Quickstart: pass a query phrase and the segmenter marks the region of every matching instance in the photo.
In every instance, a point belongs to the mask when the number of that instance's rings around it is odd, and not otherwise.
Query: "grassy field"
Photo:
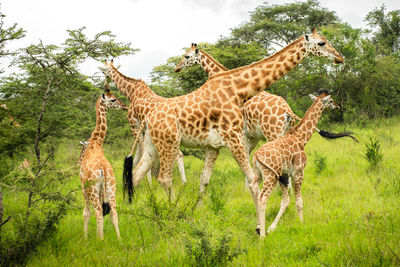
[[[71,209],[59,225],[57,233],[38,248],[27,261],[29,266],[178,266],[187,265],[274,266],[300,265],[305,266],[363,266],[400,265],[400,165],[398,161],[400,153],[400,126],[399,117],[359,126],[336,126],[334,130],[339,131],[346,129],[354,131],[360,143],[355,143],[349,139],[326,141],[316,134],[306,146],[308,159],[302,191],[304,206],[304,224],[299,222],[293,197],[275,232],[260,240],[255,231],[256,223],[256,212],[250,193],[245,189],[244,176],[228,151],[223,149],[216,163],[203,203],[193,209],[197,195],[202,162],[192,156],[184,158],[188,181],[187,185],[183,187],[176,169],[174,175],[174,185],[178,201],[174,203],[168,203],[165,192],[155,179],[150,186],[145,178],[136,192],[133,205],[124,204],[122,197],[122,158],[129,150],[130,142],[105,147],[106,155],[113,166],[118,180],[117,205],[119,216],[119,223],[122,240],[118,241],[109,217],[105,217],[104,228],[105,241],[96,239],[96,227],[94,213],[89,226],[89,240],[83,240],[83,219],[82,215],[83,201],[80,191],[76,192],[78,208]],[[372,168],[364,155],[371,136],[380,142],[383,160],[377,168]],[[267,227],[273,221],[280,207],[280,194],[278,186],[271,196],[267,205],[266,222]],[[59,160],[60,166],[78,157],[80,148],[74,143],[65,145],[58,154],[65,154],[64,158]],[[78,167],[71,186],[79,187]]]

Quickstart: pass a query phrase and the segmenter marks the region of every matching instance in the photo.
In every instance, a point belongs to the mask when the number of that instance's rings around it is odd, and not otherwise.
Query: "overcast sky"
[[[26,37],[21,40],[10,42],[8,46],[10,50],[38,43],[40,39],[46,44],[60,44],[68,37],[66,29],[77,29],[83,26],[87,26],[86,35],[92,38],[94,34],[102,31],[109,30],[116,35],[117,42],[132,42],[132,47],[141,49],[134,55],[119,57],[114,61],[121,66],[121,72],[131,77],[144,79],[149,82],[149,74],[155,66],[165,63],[167,58],[178,55],[183,53],[183,48],[189,46],[193,42],[199,43],[204,42],[214,43],[221,36],[228,36],[231,28],[237,27],[241,23],[249,20],[249,13],[265,1],[259,0],[115,0],[111,1],[95,0],[1,0],[1,12],[6,15],[5,26],[16,23],[26,31]],[[375,8],[385,4],[388,10],[400,9],[400,0],[375,1],[371,0],[354,1],[348,0],[320,0],[321,6],[333,11],[345,22],[349,23],[354,27],[365,27],[363,20],[366,14]],[[89,62],[81,67],[83,72],[88,75],[93,75],[97,70],[98,62]],[[269,4],[282,4],[296,1],[271,0]],[[2,69],[8,67],[1,64]]]

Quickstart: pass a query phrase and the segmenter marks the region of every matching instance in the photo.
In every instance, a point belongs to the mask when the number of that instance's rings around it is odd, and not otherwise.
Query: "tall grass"
[[[105,217],[104,226],[105,241],[96,239],[96,223],[93,215],[89,227],[89,240],[83,240],[83,197],[77,192],[76,208],[71,209],[61,222],[55,235],[40,246],[37,252],[29,257],[28,266],[79,266],[102,265],[125,266],[227,266],[321,266],[400,265],[400,167],[398,163],[400,151],[400,126],[399,117],[370,123],[365,128],[356,125],[336,126],[337,131],[347,128],[355,132],[360,144],[344,139],[329,142],[315,135],[307,145],[306,150],[309,159],[302,188],[304,208],[304,223],[299,222],[293,196],[290,204],[274,232],[261,241],[256,234],[256,212],[250,194],[244,185],[244,176],[228,151],[222,151],[215,165],[212,177],[203,202],[194,209],[191,208],[197,197],[202,161],[191,156],[185,157],[185,165],[188,181],[186,187],[181,184],[178,171],[174,170],[174,185],[179,201],[169,204],[166,193],[155,179],[150,185],[145,178],[136,190],[132,206],[123,202],[121,174],[123,156],[129,151],[130,141],[105,147],[105,153],[114,168],[118,182],[117,205],[122,241],[118,242],[109,217]],[[365,147],[371,136],[380,141],[380,148],[384,155],[383,160],[373,172],[364,157]],[[279,209],[281,197],[277,187],[267,203],[266,224],[271,224]],[[318,167],[322,171],[316,171],[315,155],[324,155],[329,163]],[[70,155],[79,156],[79,146],[66,143],[60,150],[72,150]],[[71,160],[66,156],[59,161],[60,165],[72,166]],[[78,168],[70,188],[79,185]]]

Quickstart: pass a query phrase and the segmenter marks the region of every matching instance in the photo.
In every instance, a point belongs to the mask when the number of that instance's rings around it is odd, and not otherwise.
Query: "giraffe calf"
[[[294,184],[294,190],[298,215],[301,222],[303,221],[303,203],[301,193],[301,186],[307,161],[306,153],[304,149],[306,144],[311,137],[317,125],[324,108],[338,109],[339,107],[332,99],[330,95],[328,95],[324,92],[317,96],[309,95],[314,101],[298,125],[293,128],[282,137],[274,141],[266,143],[259,148],[255,153],[253,157],[253,169],[255,178],[250,185],[254,192],[253,197],[256,205],[258,224],[256,230],[263,238],[265,235],[265,213],[267,201],[273,188],[278,181],[282,190],[282,199],[280,209],[275,219],[268,229],[268,233],[274,231],[280,218],[289,204],[290,200],[288,192],[288,181],[284,176],[292,177]],[[261,176],[263,180],[262,189],[258,186]]]
[[[122,109],[127,109],[123,103],[116,99],[114,95],[107,89],[98,99],[96,103],[96,125],[88,144],[83,143],[83,146],[80,157],[81,162],[80,177],[85,205],[83,212],[84,222],[84,237],[87,238],[88,232],[88,225],[91,213],[90,210],[91,205],[94,208],[97,222],[97,235],[103,240],[103,216],[109,212],[111,215],[111,220],[115,228],[118,239],[120,238],[118,223],[118,217],[116,209],[115,192],[116,194],[116,185],[115,178],[112,167],[104,155],[103,144],[107,128],[106,117],[106,113],[109,108]]]

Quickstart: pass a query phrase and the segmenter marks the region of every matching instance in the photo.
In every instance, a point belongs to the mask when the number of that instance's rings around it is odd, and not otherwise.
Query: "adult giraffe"
[[[272,141],[282,136],[299,121],[302,120],[292,110],[283,97],[263,91],[250,99],[243,105],[242,110],[245,122],[244,132],[246,144],[248,148],[248,154],[252,152],[260,140]],[[210,77],[229,70],[206,52],[199,49],[195,43],[192,43],[190,47],[176,67],[174,72],[179,72],[183,69],[197,64],[201,66],[206,73]],[[314,129],[323,137],[331,139],[346,137],[346,136],[354,139],[349,132],[336,133],[332,133],[316,128]]]
[[[221,147],[225,146],[229,148],[250,183],[253,179],[253,173],[245,146],[242,131],[244,123],[241,108],[246,101],[272,84],[293,68],[310,53],[315,55],[329,58],[336,63],[342,63],[344,58],[328,43],[326,39],[313,30],[312,34],[302,36],[280,51],[269,57],[249,65],[212,76],[206,83],[196,90],[186,95],[170,98],[164,98],[157,95],[141,81],[127,77],[119,72],[112,64],[106,64],[107,68],[106,75],[110,77],[122,92],[136,88],[132,93],[135,97],[132,112],[141,120],[145,120],[147,125],[144,143],[144,151],[143,156],[134,171],[133,181],[134,187],[138,184],[150,168],[157,152],[160,158],[160,172],[158,178],[168,192],[172,192],[172,175],[173,165],[178,153],[180,144],[191,147],[201,147],[206,148],[205,164],[201,176],[200,195],[201,195],[209,181],[213,165]],[[257,197],[252,193],[255,202]]]

